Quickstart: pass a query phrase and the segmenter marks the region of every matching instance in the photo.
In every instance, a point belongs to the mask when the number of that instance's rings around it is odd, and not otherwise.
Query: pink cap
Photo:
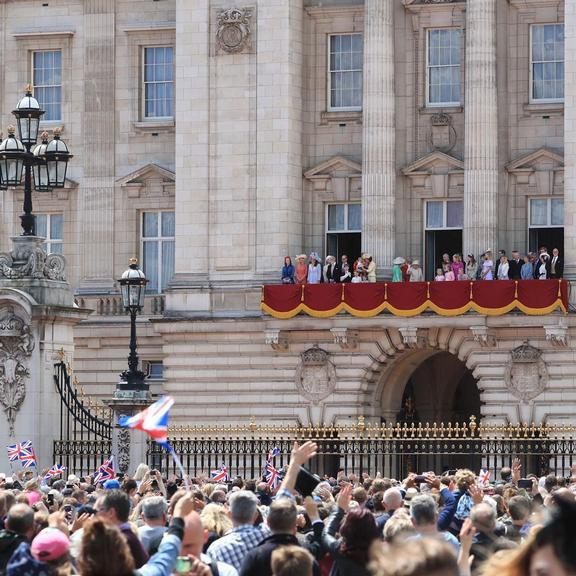
[[[41,497],[39,493],[35,491],[28,491],[24,493],[26,497],[29,505],[31,506],[35,504],[41,500]]]
[[[55,528],[46,528],[39,532],[32,542],[31,549],[33,557],[37,560],[47,562],[53,561],[60,558],[69,551],[70,545],[69,539],[59,530]]]

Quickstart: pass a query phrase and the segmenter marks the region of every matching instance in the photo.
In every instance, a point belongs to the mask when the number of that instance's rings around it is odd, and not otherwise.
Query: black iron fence
[[[249,479],[261,477],[268,454],[275,446],[281,450],[273,462],[278,470],[287,464],[294,441],[314,440],[319,446],[318,455],[309,464],[314,474],[335,476],[339,470],[360,475],[365,472],[372,475],[380,472],[383,476],[400,478],[411,472],[442,472],[452,469],[466,467],[478,472],[480,468],[489,468],[494,476],[503,467],[510,466],[514,457],[520,458],[524,473],[568,475],[573,462],[576,445],[576,428],[527,425],[493,427],[477,425],[474,418],[465,424],[394,426],[377,427],[364,424],[364,419],[360,417],[358,424],[346,427],[280,427],[260,426],[252,422],[249,426],[231,427],[187,427],[172,429],[170,441],[191,476],[209,476],[210,471],[226,466],[231,476],[239,475]],[[175,473],[176,469],[169,454],[156,444],[148,443],[148,464],[167,473]]]
[[[111,453],[112,428],[110,411],[102,406],[98,405],[83,394],[82,388],[72,375],[72,371],[69,365],[65,361],[62,353],[62,360],[54,365],[54,378],[56,387],[60,396],[59,437],[54,443],[53,450],[54,462],[60,463],[72,473],[79,474],[88,474],[94,472]]]

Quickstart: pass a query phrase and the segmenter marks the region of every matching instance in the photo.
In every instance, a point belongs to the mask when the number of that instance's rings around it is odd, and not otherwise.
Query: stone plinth
[[[131,416],[147,408],[151,404],[150,391],[138,391],[116,390],[112,399],[104,402],[113,412],[112,454],[116,457],[119,472],[126,473],[130,471],[134,471],[139,464],[146,461],[147,436],[144,432],[121,427],[117,423],[122,416]]]

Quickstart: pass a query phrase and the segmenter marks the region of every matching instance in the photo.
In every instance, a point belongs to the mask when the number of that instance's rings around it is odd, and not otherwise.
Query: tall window
[[[362,106],[363,60],[363,36],[359,34],[340,34],[329,36],[329,110],[361,110]]]
[[[144,60],[143,81],[144,85],[143,96],[144,100],[143,105],[144,117],[149,119],[152,118],[172,118],[174,114],[173,110],[174,92],[174,72],[173,47],[169,46],[163,47],[144,47]]]
[[[43,247],[48,254],[53,253],[62,254],[63,250],[63,214],[35,214],[36,222],[36,235],[46,238]]]
[[[33,82],[34,94],[44,112],[43,121],[58,121],[62,120],[62,55],[61,50],[51,50],[49,51],[33,51],[32,56]]]
[[[538,198],[536,199],[530,199],[529,222],[529,226],[538,228],[543,227],[564,227],[564,202],[563,198]]]
[[[543,25],[532,25],[531,30],[531,73],[532,79],[531,100],[538,102],[558,102],[564,100],[564,24],[545,24]]]
[[[457,29],[450,29],[429,29],[427,36],[427,105],[432,106],[460,105],[461,99],[461,31]]]
[[[155,293],[163,293],[174,272],[174,257],[175,215],[174,211],[158,211],[156,212],[143,212],[142,217],[142,256],[144,273],[149,280],[147,291]]]

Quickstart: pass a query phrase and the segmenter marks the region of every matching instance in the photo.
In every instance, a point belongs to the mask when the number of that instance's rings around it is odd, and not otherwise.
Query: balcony
[[[569,284],[565,279],[546,280],[473,281],[396,283],[388,282],[352,284],[271,285],[263,286],[261,306],[263,312],[279,319],[291,318],[301,313],[320,318],[326,318],[345,312],[357,317],[372,317],[384,313],[402,317],[412,317],[427,313],[434,313],[441,316],[459,316],[471,312],[492,316],[499,316],[515,311],[528,315],[546,315],[558,310],[564,313],[568,313]]]
[[[127,315],[122,302],[122,298],[119,293],[118,295],[95,296],[88,296],[76,297],[76,302],[80,308],[86,308],[94,311],[92,316],[123,316]],[[163,294],[150,294],[145,296],[145,303],[142,312],[143,316],[162,316],[164,311],[165,297]]]

